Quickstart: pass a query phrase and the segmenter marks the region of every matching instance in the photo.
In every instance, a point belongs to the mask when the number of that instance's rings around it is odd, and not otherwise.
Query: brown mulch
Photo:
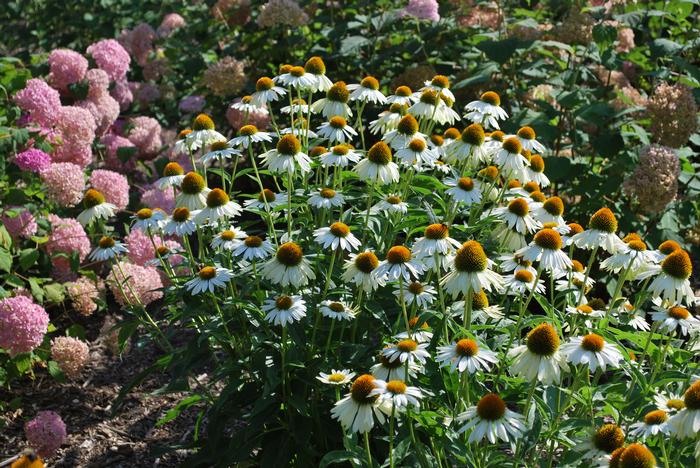
[[[197,416],[197,407],[188,408],[175,419],[159,427],[154,426],[186,394],[174,393],[154,396],[148,395],[168,382],[168,375],[153,374],[128,394],[117,414],[113,418],[111,406],[123,385],[128,384],[141,371],[157,359],[159,350],[149,345],[139,349],[134,348],[120,357],[113,356],[102,338],[95,336],[99,327],[89,326],[88,338],[91,342],[91,359],[79,379],[58,383],[43,369],[36,370],[36,379],[13,382],[11,390],[0,390],[0,401],[8,402],[16,398],[22,399],[17,410],[0,414],[0,462],[27,447],[23,425],[40,410],[52,410],[60,414],[67,427],[68,438],[57,454],[46,460],[47,466],[64,467],[170,467],[179,466],[191,452],[182,448],[160,455],[151,452],[160,447],[186,444],[192,440],[192,429]]]

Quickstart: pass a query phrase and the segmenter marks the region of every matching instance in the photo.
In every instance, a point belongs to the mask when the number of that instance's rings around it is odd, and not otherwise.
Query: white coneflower
[[[418,118],[430,119],[433,118],[437,111],[437,107],[440,101],[440,97],[436,91],[429,89],[427,89],[420,93],[416,102],[407,109],[409,113]]]
[[[258,236],[253,235],[245,238],[242,243],[237,246],[233,252],[234,256],[239,256],[246,261],[254,261],[267,259],[269,257],[275,252],[275,250],[270,241],[266,239],[264,240]]]
[[[413,138],[405,148],[401,149],[396,152],[396,157],[403,163],[410,166],[417,165],[422,165],[430,167],[433,165],[438,156],[434,151],[427,146],[425,140],[417,138]]]
[[[408,324],[411,331],[404,331],[393,336],[393,338],[400,341],[410,338],[419,343],[429,343],[432,339],[433,335],[427,322],[422,322],[420,326],[416,327],[420,318],[416,316],[408,320]]]
[[[589,228],[572,236],[572,241],[577,247],[590,250],[601,248],[610,253],[614,253],[626,245],[616,234],[618,224],[617,220],[611,210],[607,208],[601,208],[591,216],[589,223]]]
[[[461,120],[460,114],[453,109],[455,101],[441,93],[434,118],[435,122],[441,125],[453,125],[457,121]]]
[[[523,258],[522,256],[516,253],[505,255],[498,257],[499,267],[502,272],[515,272],[525,270],[529,272],[534,275],[536,274],[536,269],[532,266],[532,262]]]
[[[459,414],[454,421],[458,423],[466,423],[459,429],[459,433],[471,430],[468,440],[469,443],[481,441],[487,439],[494,445],[498,438],[504,442],[508,442],[522,438],[527,428],[524,423],[524,417],[508,409],[501,397],[494,393],[490,393],[481,398],[476,406],[470,407],[464,412]]]
[[[417,281],[414,281],[406,285],[406,286],[403,290],[403,299],[407,305],[411,305],[415,303],[417,307],[422,309],[432,304],[435,298],[436,291],[435,288],[429,285],[425,285]],[[394,296],[401,297],[401,288],[397,287],[393,292]]]
[[[285,326],[300,320],[306,316],[306,307],[305,302],[299,295],[293,296],[282,295],[272,299],[267,299],[261,307],[262,311],[266,313],[265,320],[275,325]]]
[[[174,208],[172,215],[168,220],[163,229],[164,234],[169,235],[174,235],[180,237],[189,235],[195,232],[197,227],[191,216],[189,209],[185,207]]]
[[[683,396],[677,393],[655,393],[654,398],[654,403],[657,408],[665,411],[670,414],[673,414],[685,408],[685,403],[683,399]]]
[[[206,199],[206,206],[195,215],[193,219],[196,224],[200,225],[216,223],[220,218],[230,218],[238,216],[242,213],[242,209],[240,205],[230,200],[229,196],[222,189],[216,188],[208,192]]]
[[[514,137],[509,137],[503,140],[500,149],[494,154],[494,162],[499,168],[502,175],[508,179],[517,179],[523,181],[527,181],[527,176],[526,167],[530,163],[521,155],[522,147],[518,139]]]
[[[384,104],[387,102],[387,98],[379,90],[379,83],[377,79],[371,76],[367,76],[361,80],[360,84],[351,84],[347,86],[348,90],[351,91],[349,98],[351,100],[363,102],[370,102],[376,104]]]
[[[514,230],[520,234],[530,234],[536,231],[541,225],[538,221],[533,218],[530,212],[530,205],[526,198],[515,198],[509,202],[507,206],[503,207],[499,207],[491,210],[491,214],[503,222],[510,230]]]
[[[533,154],[530,159],[530,166],[526,167],[527,178],[531,181],[536,182],[540,187],[545,188],[550,185],[550,180],[544,173],[545,166],[543,158],[537,154]]]
[[[232,271],[225,268],[214,266],[205,266],[200,269],[196,277],[185,283],[185,287],[193,296],[204,292],[214,293],[215,288],[225,288],[227,283],[235,276]]]
[[[337,145],[332,147],[330,151],[323,153],[320,157],[321,165],[325,167],[346,167],[352,163],[356,163],[361,159],[361,155],[353,150],[352,148],[346,145]]]
[[[428,343],[419,343],[415,340],[411,339],[405,339],[387,347],[382,350],[382,355],[386,357],[390,362],[398,361],[405,364],[407,361],[411,364],[424,364],[430,356],[429,352],[427,351]]]
[[[264,106],[259,106],[252,101],[252,96],[246,95],[241,98],[241,99],[234,102],[230,105],[230,108],[239,111],[241,114],[246,115],[263,111],[264,113],[268,113]]]
[[[113,204],[106,202],[105,197],[98,191],[94,189],[88,189],[85,193],[82,202],[85,209],[77,216],[77,220],[84,226],[90,225],[95,221],[102,219],[107,219],[113,215],[117,207]]]
[[[294,88],[303,91],[316,88],[316,80],[314,76],[306,73],[304,67],[298,66],[294,66],[289,69],[289,71],[274,78],[276,82],[278,82],[284,86]]]
[[[657,409],[646,413],[644,416],[643,421],[635,423],[630,426],[630,435],[645,440],[646,438],[662,434],[668,435],[671,429],[668,423],[668,414],[666,411]]]
[[[454,297],[461,293],[466,295],[469,290],[476,292],[482,289],[489,291],[493,289],[502,290],[503,278],[497,273],[493,272],[490,268],[491,261],[487,257],[480,243],[472,240],[463,244],[457,251],[451,265],[451,271],[441,280],[445,287],[446,291]]]
[[[348,251],[355,251],[362,243],[351,233],[348,225],[341,222],[336,222],[327,227],[316,229],[313,234],[315,241],[324,248],[330,248],[334,253],[337,249]]]
[[[398,182],[399,178],[398,166],[392,160],[392,154],[391,150],[386,143],[381,141],[374,144],[368,151],[366,157],[355,166],[354,170],[362,180],[371,181],[385,185],[394,182]]]
[[[450,188],[444,192],[451,196],[455,201],[469,205],[480,203],[482,198],[481,186],[480,182],[469,177],[462,177],[458,179],[452,178],[447,178],[442,182]]]
[[[560,197],[554,196],[545,200],[545,202],[533,210],[533,217],[542,224],[549,223],[553,223],[559,226],[566,226],[563,216],[564,210],[564,204]],[[567,233],[571,230],[567,229]]]
[[[176,155],[185,155],[189,154],[191,141],[188,140],[187,137],[193,130],[188,128],[183,130],[178,133],[177,140],[173,146],[173,153]]]
[[[408,210],[408,204],[402,200],[400,196],[390,193],[372,207],[372,212],[376,212],[380,211],[382,212],[391,214],[396,213],[401,213],[405,214]]]
[[[264,153],[260,157],[271,172],[281,174],[295,174],[297,163],[302,172],[311,172],[311,161],[307,155],[302,152],[301,144],[297,137],[291,134],[282,135],[275,148]]]
[[[336,370],[334,369],[329,373],[320,372],[316,379],[323,383],[333,386],[342,386],[350,383],[352,378],[356,375],[355,373],[345,369],[341,370]]]
[[[416,240],[412,249],[417,257],[431,257],[437,253],[444,256],[454,250],[458,249],[462,245],[457,241],[449,236],[449,227],[444,224],[430,224],[424,231],[424,236]]]
[[[330,144],[333,144],[349,142],[358,134],[352,127],[348,125],[346,119],[340,116],[332,116],[327,123],[326,121],[318,127],[318,134],[319,136],[328,140]]]
[[[455,160],[462,163],[467,162],[472,166],[488,162],[489,158],[489,154],[485,145],[485,135],[482,126],[478,124],[472,124],[467,126],[458,138],[449,143],[446,152],[450,161]]]
[[[651,313],[652,320],[658,324],[658,330],[671,333],[677,331],[682,335],[692,334],[700,329],[700,321],[691,314],[686,308],[676,305],[665,303],[659,298],[653,298],[655,312]]]
[[[166,217],[164,212],[159,209],[142,208],[136,212],[134,217],[135,221],[131,228],[147,232],[149,231],[156,232],[161,229],[161,224]]]
[[[215,130],[215,126],[213,121],[207,114],[199,114],[193,122],[192,131],[185,136],[188,146],[191,151],[195,151],[216,141],[225,140],[225,136]]]
[[[412,139],[416,138],[425,140],[426,139],[425,135],[419,132],[419,126],[417,120],[412,115],[408,114],[403,116],[397,125],[396,129],[388,132],[381,139],[396,150],[405,148]]]
[[[230,140],[228,144],[232,146],[241,146],[246,149],[252,144],[260,142],[271,142],[272,138],[271,134],[258,130],[256,126],[252,125],[244,125],[239,129],[238,136]]]
[[[535,130],[528,126],[524,126],[518,130],[516,135],[522,146],[523,150],[534,152],[543,153],[547,150],[541,143],[536,140],[536,135]]]
[[[298,137],[302,137],[312,139],[318,138],[318,134],[311,130],[310,131],[309,123],[307,119],[302,117],[297,118],[293,119],[291,128],[285,128],[280,131],[280,135],[292,134]]]
[[[280,206],[287,206],[288,200],[288,195],[285,193],[276,193],[268,189],[264,189],[259,193],[257,198],[253,198],[245,201],[244,206],[249,209],[264,210],[268,208],[272,210]]]
[[[333,83],[326,75],[326,67],[321,57],[314,56],[305,62],[304,71],[314,79],[313,92],[326,92],[332,87]]]
[[[337,81],[326,93],[326,97],[318,100],[311,105],[311,110],[315,113],[321,113],[326,119],[330,119],[335,116],[346,118],[353,115],[351,110],[347,103],[349,99],[349,92],[344,81]]]
[[[632,304],[625,300],[620,306],[618,310],[621,316],[624,316],[626,320],[626,324],[636,330],[650,332],[650,326],[645,317],[644,312],[636,309]]]
[[[399,360],[391,361],[382,354],[380,354],[378,363],[374,364],[370,369],[373,376],[384,381],[397,380],[405,379],[406,365]],[[417,372],[421,369],[419,365],[414,363],[409,363],[408,369],[409,376],[412,378],[416,376]]]
[[[440,160],[435,160],[433,168],[443,175],[453,174],[453,167],[448,164]]]
[[[204,178],[196,172],[188,172],[185,176],[180,185],[181,190],[176,199],[176,207],[187,207],[191,212],[205,207],[207,203],[207,195],[211,190],[207,187]]]
[[[350,392],[342,399],[336,403],[331,412],[333,418],[339,420],[342,426],[347,430],[354,432],[365,433],[370,431],[374,425],[374,415],[378,418],[380,422],[384,422],[384,417],[379,408],[379,396],[373,393],[376,387],[376,380],[374,376],[366,374],[358,377],[352,384]]]
[[[619,449],[623,448],[625,440],[625,434],[618,425],[610,423],[611,424],[604,424],[590,435],[589,439],[578,445],[577,450],[582,451],[584,459],[597,459],[605,456],[609,456],[615,453],[617,454]]]
[[[615,368],[619,367],[619,363],[623,360],[623,356],[616,346],[606,343],[603,337],[593,333],[580,337],[574,337],[562,346],[561,350],[567,356],[567,360],[574,364],[588,364],[590,372],[594,372],[599,368],[604,371],[609,367]]]
[[[156,186],[161,190],[165,190],[171,187],[179,187],[185,177],[184,170],[181,165],[175,162],[169,162],[163,169],[162,177],[156,181]]]
[[[600,319],[606,315],[606,310],[601,310],[593,309],[592,305],[586,304],[582,304],[577,306],[566,306],[566,312],[571,315],[578,316],[582,316],[584,325],[587,329],[591,329],[593,326],[593,319]]]
[[[388,281],[397,281],[401,276],[406,283],[414,279],[416,279],[425,271],[425,267],[418,261],[413,259],[413,255],[411,251],[404,246],[393,246],[388,251],[386,255],[386,259],[381,262],[376,270],[376,274],[381,277],[386,277]]]
[[[465,338],[447,346],[438,346],[437,351],[436,362],[440,363],[441,367],[449,366],[451,371],[457,371],[461,373],[467,371],[470,375],[480,370],[485,371],[489,371],[493,364],[498,363],[497,354],[481,346],[474,340]]]
[[[215,235],[211,243],[211,247],[215,249],[219,249],[228,251],[232,251],[242,244],[244,239],[248,237],[245,231],[233,228],[224,230]]]
[[[301,114],[305,115],[309,113],[309,106],[304,99],[300,98],[296,98],[292,100],[291,105],[288,105],[281,108],[280,111],[285,114]]]
[[[628,270],[628,279],[632,279],[642,272],[653,266],[656,259],[655,253],[647,250],[645,243],[641,240],[630,240],[624,247],[620,247],[615,253],[601,262],[600,267],[605,270],[617,273]]]
[[[551,272],[556,279],[557,277],[555,290],[563,292],[571,292],[575,294],[576,298],[576,303],[580,303],[579,298],[584,279],[586,282],[584,293],[591,289],[595,283],[595,280],[589,276],[586,278],[584,266],[577,260],[572,260],[572,264],[569,269]]]
[[[89,256],[89,259],[96,261],[103,261],[114,258],[124,253],[128,252],[127,248],[121,243],[108,236],[104,236],[98,241],[98,245]]]
[[[308,200],[309,205],[319,209],[328,209],[343,206],[345,200],[343,194],[330,188],[320,188],[317,192],[313,193]]]
[[[424,396],[418,387],[409,386],[402,380],[391,380],[387,382],[378,379],[374,381],[376,387],[369,395],[378,395],[380,399],[380,407],[386,414],[390,415],[394,412],[401,412],[405,410],[409,404],[416,408],[420,408],[420,399]]]
[[[371,292],[384,285],[386,280],[381,276],[377,275],[377,269],[379,266],[379,261],[377,257],[373,252],[367,250],[356,255],[352,253],[347,261],[346,260],[342,277],[343,281],[353,283],[366,292]]]
[[[536,276],[526,270],[519,270],[510,275],[506,276],[504,279],[504,288],[508,291],[508,295],[518,296],[527,294],[534,289],[535,293],[543,294],[546,289],[543,281],[539,279],[535,282]]]
[[[654,252],[656,255],[658,263],[662,262],[668,255],[677,250],[681,250],[681,246],[675,241],[671,240],[667,240],[662,242],[659,246]]]
[[[679,411],[669,419],[669,424],[677,437],[682,439],[685,438],[696,437],[700,429],[700,379],[689,387],[684,394],[683,400],[684,408]]]
[[[689,279],[692,274],[692,263],[688,254],[685,250],[676,250],[671,253],[662,261],[660,266],[650,266],[648,270],[638,275],[637,279],[642,280],[649,277],[654,277],[653,281],[649,284],[648,289],[654,297],[660,297],[673,303],[692,305],[698,301],[690,284]]]
[[[481,95],[479,100],[472,101],[465,106],[465,110],[467,110],[466,118],[475,123],[486,124],[494,128],[499,129],[498,120],[504,120],[508,118],[508,114],[500,107],[500,97],[496,92],[488,91]]]
[[[407,86],[400,86],[395,89],[394,94],[387,97],[387,103],[392,104],[396,104],[407,107],[411,105],[415,100],[414,94],[412,90]]]
[[[256,83],[256,91],[251,96],[251,104],[261,107],[266,107],[267,104],[278,100],[286,94],[286,90],[283,88],[275,85],[273,80],[268,77],[260,77]]]
[[[304,258],[303,251],[299,245],[293,242],[287,242],[279,246],[274,257],[267,262],[263,267],[262,274],[274,283],[283,286],[291,285],[295,287],[299,287],[308,283],[309,279],[315,279],[316,276],[307,259]]]
[[[352,320],[355,316],[355,312],[349,306],[342,302],[327,300],[321,302],[319,309],[323,316],[336,320]]]
[[[549,228],[545,228],[536,233],[530,245],[518,251],[517,254],[527,261],[539,262],[539,267],[549,272],[567,270],[571,269],[573,265],[572,261],[562,249],[563,244],[560,234],[556,231]]]
[[[215,160],[220,163],[228,159],[235,155],[238,156],[241,154],[240,150],[231,147],[225,140],[222,140],[211,143],[209,152],[203,155],[199,160],[204,164],[208,164]]]
[[[371,121],[369,127],[370,132],[375,135],[383,134],[396,129],[401,119],[405,114],[407,107],[399,104],[391,104],[388,110],[384,111],[379,114],[377,119]]]
[[[518,346],[508,352],[508,357],[513,360],[510,368],[511,374],[525,378],[529,381],[537,380],[545,385],[558,384],[561,380],[561,373],[568,371],[568,367],[565,356],[559,352],[560,339],[555,329],[547,323],[542,323],[530,331],[527,336],[525,345]]]

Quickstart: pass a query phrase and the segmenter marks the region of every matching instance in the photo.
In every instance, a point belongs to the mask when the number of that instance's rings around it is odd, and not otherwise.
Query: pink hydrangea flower
[[[25,424],[25,435],[30,444],[36,451],[39,456],[46,458],[52,456],[60,447],[64,442],[67,436],[66,425],[58,414],[52,411],[39,411],[34,418]]]
[[[130,261],[137,265],[144,266],[149,261],[155,258],[155,252],[153,244],[147,234],[138,229],[132,229],[128,236],[125,238],[128,250],[128,257]],[[159,237],[153,237],[157,247],[161,244]]]
[[[54,162],[70,162],[86,168],[92,161],[92,151],[91,147],[94,139],[97,126],[94,118],[92,114],[89,110],[74,106],[64,106],[58,112],[56,123],[56,129],[60,132],[63,143],[55,148],[53,155]]]
[[[72,207],[79,203],[82,199],[83,194],[85,190],[85,184],[83,170],[80,166],[67,162],[62,162],[58,163],[54,163],[40,173],[43,182],[46,187],[49,198],[64,207]]]
[[[105,71],[98,68],[87,70],[85,79],[87,80],[88,86],[88,98],[104,95],[109,93],[109,89],[110,81],[109,77]]]
[[[89,348],[87,344],[79,339],[73,337],[61,336],[51,340],[51,356],[57,363],[65,375],[71,378],[77,378],[89,359]]]
[[[116,81],[114,86],[110,92],[111,96],[118,102],[122,111],[127,109],[133,101],[133,94],[130,88],[128,81],[125,79]]]
[[[44,308],[25,296],[17,296],[0,300],[0,347],[7,349],[11,356],[22,353],[31,351],[41,344],[48,328],[49,317]]]
[[[43,126],[50,127],[55,121],[61,107],[60,94],[41,79],[34,78],[27,81],[25,88],[15,94],[14,100],[21,109],[30,114],[31,120]]]
[[[173,190],[161,190],[156,187],[152,187],[144,192],[141,198],[141,202],[143,205],[153,209],[160,209],[167,213],[171,213],[175,207],[175,200]]]
[[[160,88],[156,85],[152,83],[139,83],[133,90],[136,99],[143,105],[147,105],[150,103],[159,99],[161,95]]]
[[[25,238],[29,238],[37,232],[38,227],[34,216],[29,210],[19,207],[8,207],[9,210],[17,211],[17,215],[12,217],[5,213],[0,217],[0,220],[10,235],[13,239]]]
[[[134,58],[137,63],[142,66],[148,61],[149,55],[153,49],[153,41],[156,37],[156,32],[148,23],[141,23],[132,30],[126,30],[122,32],[119,41],[124,47]]]
[[[436,22],[440,20],[440,16],[438,10],[438,4],[436,0],[409,0],[408,5],[400,12],[401,16],[409,15],[421,19]]]
[[[78,106],[89,111],[92,115],[96,124],[96,133],[100,135],[104,134],[119,117],[120,109],[119,104],[108,92],[100,95],[91,97],[76,104]]]
[[[106,201],[116,206],[118,210],[124,210],[127,206],[129,202],[129,184],[127,178],[119,173],[108,170],[100,170],[93,171],[89,179],[89,185],[104,195]]]
[[[84,230],[82,225],[76,220],[71,218],[61,218],[53,214],[49,214],[48,219],[51,224],[52,228],[48,241],[44,244],[47,252],[52,258],[51,260],[54,267],[53,275],[57,278],[65,280],[69,280],[75,278],[70,267],[70,256],[75,253],[81,263],[91,250],[91,243]],[[62,256],[58,256],[55,254],[65,254],[69,257]]]
[[[178,106],[179,110],[184,113],[196,113],[201,111],[206,103],[204,97],[199,95],[194,95],[192,96],[187,96],[181,100]]]
[[[126,170],[131,171],[135,166],[133,160],[128,160],[124,163],[119,157],[119,148],[135,148],[135,145],[128,139],[115,133],[108,133],[100,138],[100,143],[104,145],[106,149],[105,153],[105,166],[111,169],[123,171]]]
[[[88,69],[88,63],[87,59],[77,52],[69,49],[55,49],[49,54],[48,61],[50,68],[49,81],[53,87],[59,90],[64,91],[68,90],[68,86],[78,82],[83,79]]]
[[[131,263],[124,262],[120,262],[114,265],[106,281],[117,301],[123,306],[140,302],[145,306],[156,300],[160,299],[163,294],[159,290],[164,286],[156,268],[142,266]],[[120,283],[124,285],[123,288],[119,288]]]
[[[132,127],[127,137],[139,150],[139,157],[142,159],[151,159],[157,155],[162,145],[161,134],[161,127],[157,120],[150,117],[140,116],[129,120]]]
[[[52,161],[51,156],[43,151],[35,148],[30,148],[16,155],[14,162],[17,166],[24,171],[39,172],[48,167]]]
[[[94,281],[87,277],[82,276],[75,281],[67,283],[65,284],[67,296],[70,300],[73,307],[77,312],[84,316],[90,316],[97,308],[97,303],[94,301],[99,297],[100,293],[98,286]]]
[[[166,37],[170,35],[173,31],[186,25],[186,20],[180,15],[176,13],[168,13],[163,19],[161,23],[157,29],[158,36],[162,37]]]
[[[87,49],[87,54],[93,58],[98,66],[108,74],[111,80],[118,81],[125,78],[130,65],[130,58],[128,53],[120,43],[113,39],[106,39],[97,42],[91,45]]]

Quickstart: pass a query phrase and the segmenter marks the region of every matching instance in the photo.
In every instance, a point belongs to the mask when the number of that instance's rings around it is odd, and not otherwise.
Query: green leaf
[[[193,395],[182,400],[177,405],[166,412],[165,416],[156,422],[156,427],[159,427],[173,420],[179,416],[181,412],[194,404],[202,400],[203,398],[202,396],[197,394],[198,395]]]
[[[48,302],[57,304],[63,302],[65,295],[65,290],[64,286],[58,283],[52,283],[43,287],[46,299]]]
[[[485,53],[488,58],[502,64],[508,61],[515,53],[518,46],[521,42],[520,40],[514,38],[511,38],[500,41],[486,40],[479,43],[476,47],[480,50]]]
[[[660,39],[656,39],[650,43],[650,51],[654,57],[666,57],[674,55],[683,49],[683,46],[671,40],[663,38],[658,38]]]
[[[12,269],[12,255],[8,251],[4,249],[0,249],[0,269],[9,273]]]
[[[38,259],[40,254],[38,249],[25,249],[20,252],[19,262],[20,266],[24,271],[28,269],[35,264]]]
[[[361,464],[361,460],[358,455],[352,452],[348,451],[337,450],[329,452],[320,460],[319,464],[319,468],[324,468],[332,464],[344,462],[351,462],[353,466]]]
[[[62,383],[66,381],[65,375],[56,361],[49,361],[47,364],[47,369],[49,373],[57,382]]]
[[[609,47],[617,38],[617,29],[613,26],[604,24],[596,24],[593,28],[592,33],[594,41],[600,45],[602,49]]]

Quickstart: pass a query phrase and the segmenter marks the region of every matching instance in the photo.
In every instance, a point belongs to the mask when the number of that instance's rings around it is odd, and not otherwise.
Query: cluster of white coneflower
[[[581,225],[567,221],[565,202],[549,189],[545,166],[547,150],[531,127],[523,126],[510,135],[499,128],[513,128],[496,92],[488,92],[459,108],[446,76],[436,76],[417,91],[402,85],[387,96],[376,78],[366,77],[354,85],[328,79],[322,59],[314,57],[303,66],[282,66],[277,76],[258,79],[255,92],[235,104],[242,112],[269,111],[272,127],[266,130],[244,124],[232,139],[218,132],[210,117],[200,114],[175,147],[190,158],[191,172],[171,162],[156,183],[176,194],[176,209],[170,214],[146,206],[135,215],[131,229],[141,230],[160,246],[168,239],[178,240],[182,249],[158,248],[156,263],[170,281],[166,294],[200,297],[202,312],[185,325],[201,331],[209,321],[223,331],[212,336],[224,348],[254,346],[245,337],[253,329],[279,344],[282,400],[293,391],[286,359],[290,346],[304,350],[317,380],[336,388],[337,402],[319,413],[337,419],[345,432],[363,434],[368,464],[375,463],[371,448],[387,454],[387,465],[403,464],[395,457],[396,438],[409,436],[419,460],[486,466],[489,457],[508,447],[518,463],[533,467],[541,457],[550,466],[562,457],[590,466],[654,466],[658,458],[667,466],[678,466],[680,456],[666,450],[670,437],[696,440],[700,429],[700,392],[689,357],[700,339],[700,323],[690,312],[697,301],[690,287],[691,261],[683,247],[670,239],[654,249],[636,233],[620,233],[614,212],[604,206]],[[87,193],[81,221],[88,224],[111,217],[111,208],[95,190]],[[111,237],[100,242],[91,258],[117,263],[127,248]],[[623,413],[607,396],[613,384],[620,399],[632,394],[638,406]],[[372,363],[360,354],[343,350],[379,339]],[[421,429],[428,419],[441,421],[443,440],[433,444],[436,432]],[[598,280],[607,282],[607,301],[592,296]],[[447,440],[464,447],[461,460],[447,454]],[[242,179],[250,179],[258,188],[257,194],[241,193]],[[388,432],[388,444],[368,438],[372,430]],[[586,420],[592,436],[582,437],[580,422]],[[169,259],[176,255],[184,259],[176,270]],[[562,455],[587,447],[577,456]]]

